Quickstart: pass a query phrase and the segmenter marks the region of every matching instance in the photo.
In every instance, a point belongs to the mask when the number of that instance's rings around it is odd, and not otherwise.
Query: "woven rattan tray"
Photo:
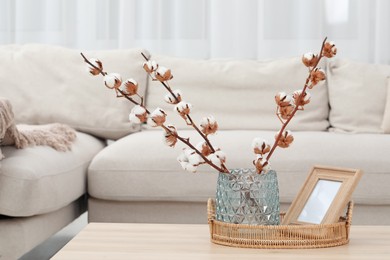
[[[353,205],[353,201],[349,202],[346,217],[341,217],[338,223],[331,224],[309,225],[269,225],[271,226],[236,224],[222,222],[215,219],[215,199],[208,199],[208,220],[210,231],[211,241],[214,243],[233,247],[274,249],[283,248],[294,248],[298,249],[309,248],[320,248],[338,246],[349,243],[349,234],[352,217]],[[285,214],[281,214],[282,219]]]

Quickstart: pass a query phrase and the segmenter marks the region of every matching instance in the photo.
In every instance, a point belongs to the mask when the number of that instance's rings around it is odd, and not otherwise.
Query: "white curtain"
[[[25,43],[35,42],[60,45],[80,49],[105,49],[143,47],[154,53],[196,58],[223,58],[264,59],[299,55],[309,50],[316,51],[325,36],[336,42],[341,57],[367,62],[390,64],[390,1],[385,0],[221,0],[0,0],[0,44]]]

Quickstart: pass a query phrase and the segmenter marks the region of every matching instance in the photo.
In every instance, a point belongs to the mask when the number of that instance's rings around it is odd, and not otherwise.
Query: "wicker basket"
[[[208,221],[210,230],[211,242],[227,246],[249,248],[266,248],[270,249],[291,248],[301,249],[308,248],[318,248],[331,247],[343,245],[349,243],[349,234],[352,216],[353,202],[349,202],[346,217],[342,217],[338,223],[331,224],[309,225],[278,225],[262,226],[227,223],[215,220],[215,200],[209,198],[208,203]],[[285,214],[281,214],[282,219]]]

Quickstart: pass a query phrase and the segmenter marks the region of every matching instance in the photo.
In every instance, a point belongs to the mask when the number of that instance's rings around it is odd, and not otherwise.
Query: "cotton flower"
[[[202,155],[207,156],[211,154],[212,152],[212,151],[209,145],[204,141],[201,142],[196,145],[196,149],[202,153]]]
[[[148,120],[147,121],[148,125],[152,126],[153,127],[161,126],[165,123],[167,114],[166,114],[164,110],[160,108],[156,108],[149,116]]]
[[[152,61],[150,60],[145,62],[144,61],[143,66],[144,70],[148,73],[152,73],[157,70],[158,66],[158,64],[154,60]]]
[[[291,116],[295,108],[291,103],[290,105],[281,107],[278,107],[278,113],[279,117],[285,120],[289,119]]]
[[[255,154],[261,154],[263,155],[269,152],[271,148],[269,143],[265,140],[259,138],[255,138],[252,143],[252,147],[254,151]]]
[[[155,74],[156,79],[162,82],[169,80],[173,78],[173,76],[170,69],[169,69],[165,67],[160,66],[156,71],[156,76]]]
[[[200,155],[197,154],[194,150],[190,149],[184,149],[182,154],[177,158],[178,161],[181,165],[183,169],[192,172],[196,172],[197,168],[202,162],[203,161]]]
[[[200,127],[201,125],[201,130],[205,135],[214,134],[218,129],[218,124],[214,117],[212,116],[207,116],[209,117],[205,117],[201,120]]]
[[[138,82],[135,80],[131,78],[132,79],[128,79],[120,86],[121,91],[127,95],[131,96],[137,94],[138,88]]]
[[[277,145],[282,148],[286,148],[294,141],[294,137],[292,136],[291,131],[287,130],[288,131],[283,131],[283,132],[279,140],[278,141]],[[279,132],[275,135],[275,139],[277,139]]]
[[[89,64],[87,64],[88,72],[95,76],[96,75],[97,75],[103,70],[103,66],[101,61],[100,60],[95,58],[92,58],[88,60],[93,66],[92,66]]]
[[[318,60],[318,56],[314,54],[309,52],[309,53],[304,54],[302,57],[302,61],[306,67],[312,67],[316,65]]]
[[[186,115],[188,115],[189,114],[192,107],[193,106],[189,103],[182,101],[177,104],[176,105],[174,109],[185,119],[186,119]]]
[[[164,98],[165,101],[170,104],[177,104],[181,101],[182,101],[181,95],[181,91],[179,90],[173,90],[173,95],[170,93],[166,94]]]
[[[166,144],[171,147],[174,147],[177,142],[177,132],[176,128],[172,125],[168,125],[167,128],[169,130],[165,130],[164,139]]]
[[[133,123],[138,124],[146,122],[147,118],[147,113],[145,108],[139,105],[137,105],[133,107],[129,116],[129,120]]]
[[[275,101],[277,105],[283,107],[281,106],[286,106],[290,105],[291,101],[292,101],[292,97],[289,95],[288,95],[284,92],[279,92],[275,97]]]
[[[116,89],[120,87],[122,83],[122,79],[120,75],[117,73],[111,73],[104,76],[104,82],[106,87],[111,89],[115,88]]]
[[[225,163],[226,161],[226,154],[222,151],[219,149],[217,150],[216,150],[214,154],[220,159],[222,163]]]
[[[334,43],[335,42],[326,42],[324,45],[323,52],[322,50],[322,55],[326,57],[331,58],[337,54],[337,49]]]
[[[302,91],[303,90],[298,90],[293,93],[293,99],[295,104],[298,108],[299,109],[303,110],[304,105],[310,103],[311,94],[306,91],[301,98],[300,98]]]
[[[221,161],[218,157],[218,156],[214,154],[210,154],[207,158],[212,163],[218,167],[222,166],[221,165]]]
[[[253,162],[254,165],[258,174],[265,173],[269,171],[271,169],[270,164],[267,160],[267,159],[262,157],[262,155],[258,154]]]
[[[215,151],[217,152],[211,154],[206,158],[209,160],[215,165],[219,167],[221,167],[224,162],[225,164],[226,160],[226,154],[224,152],[220,151]]]
[[[325,80],[326,76],[325,75],[325,71],[323,69],[319,68],[315,68],[310,74],[310,80],[312,84],[307,87],[310,89],[311,89],[321,81]]]

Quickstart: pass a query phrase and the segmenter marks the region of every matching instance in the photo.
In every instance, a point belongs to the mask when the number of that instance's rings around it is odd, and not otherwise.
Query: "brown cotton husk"
[[[295,105],[301,108],[303,108],[303,106],[309,103],[310,103],[310,99],[305,100],[305,98],[307,94],[307,92],[305,92],[302,96],[302,98],[300,98],[301,92],[299,91],[297,91],[293,93],[293,98]]]
[[[144,62],[143,67],[146,72],[150,74],[157,70],[158,68],[158,64],[154,61],[149,61],[151,60]]]
[[[325,80],[326,78],[324,71],[323,71],[320,69],[317,68],[313,70],[310,75],[310,80],[312,84],[312,85],[309,86],[310,90],[314,85],[316,85],[321,81]]]
[[[97,59],[92,59],[94,60],[90,60],[90,61],[95,67],[89,65],[88,68],[89,68],[89,72],[93,75],[95,76],[99,74],[100,74],[101,70],[102,72],[103,66],[101,61]]]
[[[265,167],[268,163],[268,161],[267,160],[262,158],[263,157],[260,157],[256,158],[253,162],[253,163],[256,169],[257,173],[259,173],[259,174],[263,171]]]
[[[285,94],[284,96],[282,93],[278,93],[275,97],[275,101],[278,106],[282,106],[281,107],[290,105],[290,101],[291,99]]]
[[[278,141],[278,146],[282,148],[286,148],[290,146],[290,144],[294,141],[294,137],[288,132],[290,131],[285,131],[282,135]],[[277,136],[276,134],[275,139],[277,139],[278,135]]]
[[[286,120],[290,118],[293,111],[294,111],[294,106],[292,105],[287,106],[279,107],[279,113],[281,118]]]
[[[153,116],[152,119],[156,126],[161,126],[165,123],[166,119],[166,115],[160,115],[156,116]]]
[[[172,125],[168,125],[166,130],[165,131],[165,136],[164,134],[166,144],[171,147],[174,147],[177,142],[177,132],[176,128]]]
[[[170,69],[168,69],[163,73],[165,74],[160,74],[158,70],[157,71],[155,76],[157,80],[159,80],[161,82],[167,81],[172,79],[173,77],[173,76]]]
[[[137,116],[141,122],[142,123],[143,123],[147,121],[147,113],[146,112],[142,114],[136,114],[136,118]]]
[[[205,135],[214,134],[218,129],[218,123],[216,121],[212,122],[211,123],[209,119],[207,119],[207,123],[201,124],[201,130]]]
[[[302,61],[305,66],[308,67],[312,67],[316,65],[318,60],[319,59],[317,55],[313,54],[310,58],[305,57],[305,54],[302,58]]]
[[[202,145],[201,150],[200,148],[200,152],[203,153],[201,154],[207,157],[208,156],[212,153],[212,151],[210,147],[208,146],[206,142],[205,141]]]
[[[124,84],[126,93],[127,94],[131,96],[137,94],[138,88],[138,83],[137,83],[134,81],[130,80],[126,80]]]
[[[255,154],[259,154],[263,155],[269,152],[271,148],[270,145],[263,142],[264,143],[260,146],[262,147],[256,147],[254,148],[254,152]]]
[[[330,42],[326,42],[324,45],[322,54],[324,54],[322,55],[328,58],[331,58],[337,54],[337,49],[335,45],[336,44],[334,44]]]

